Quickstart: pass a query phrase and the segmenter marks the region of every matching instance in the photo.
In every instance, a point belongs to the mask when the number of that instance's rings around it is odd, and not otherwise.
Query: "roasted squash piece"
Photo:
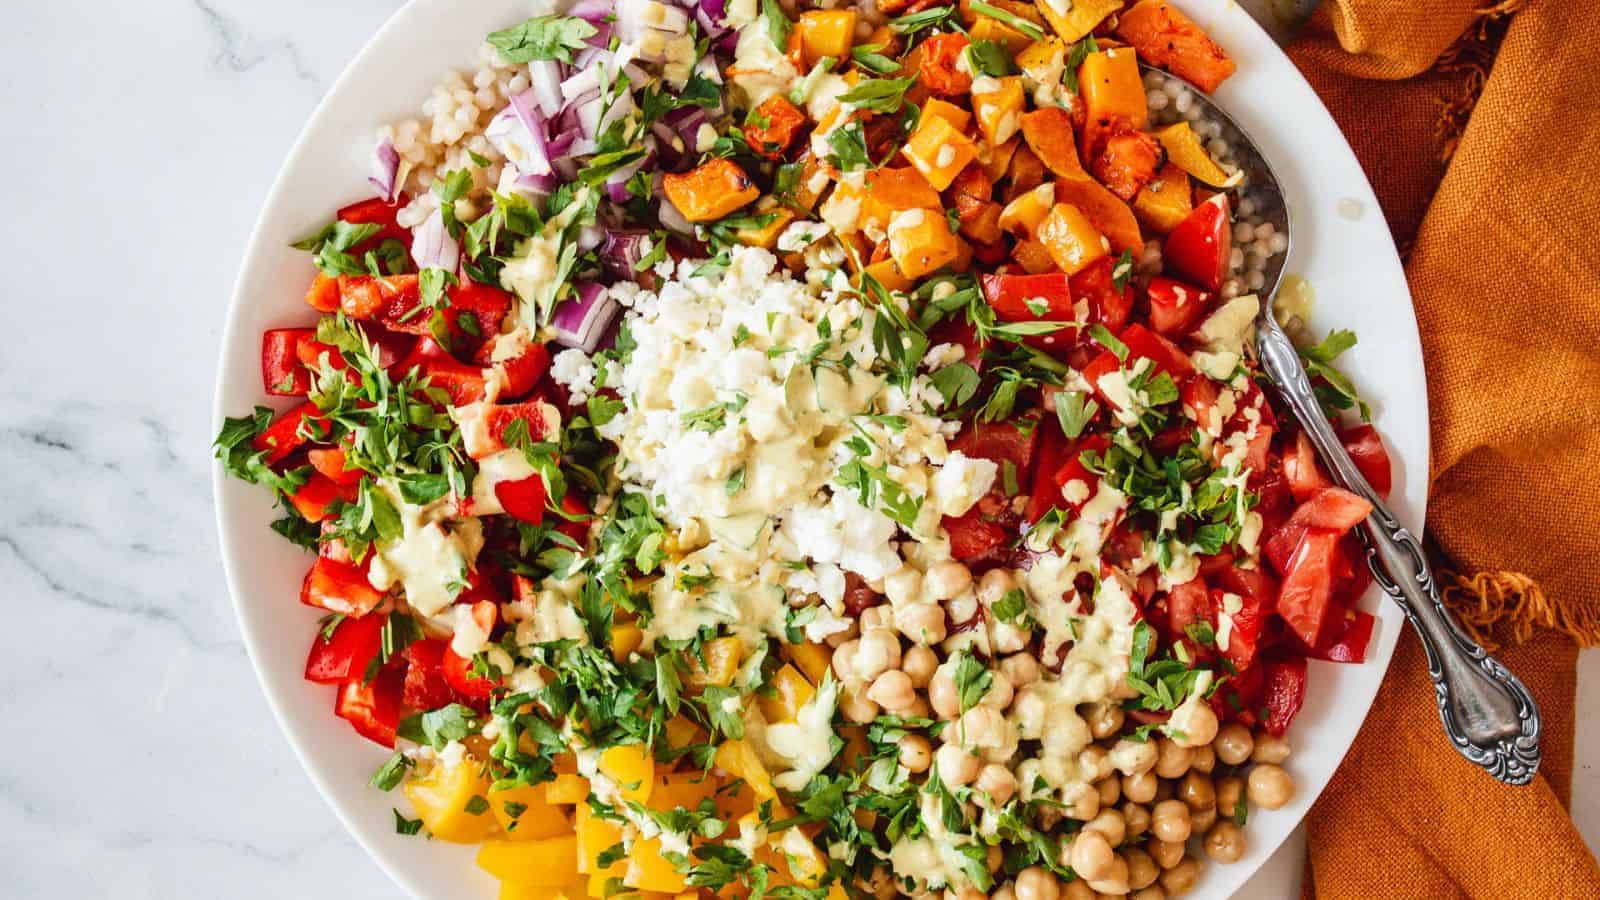
[[[829,10],[810,10],[801,14],[795,29],[799,34],[805,57],[805,71],[823,57],[831,57],[835,59],[848,59],[854,39],[858,14],[854,8]]]
[[[1002,45],[1012,54],[1019,52],[1028,46],[1033,41],[1028,35],[1007,24],[987,15],[979,15],[969,28],[972,39],[987,41]]]
[[[1126,201],[1131,201],[1145,185],[1150,182],[1165,163],[1167,154],[1162,144],[1146,132],[1123,126],[1120,124],[1104,138],[1091,166],[1094,176],[1116,195]]]
[[[783,157],[806,122],[806,115],[801,111],[783,94],[774,94],[756,108],[749,122],[744,128],[745,139],[753,151],[767,159],[776,160]]]
[[[1019,135],[998,146],[980,142],[977,160],[991,180],[998,182],[1008,171],[1013,156],[1022,142]]]
[[[943,99],[933,98],[923,105],[922,116],[935,116],[945,119],[958,131],[965,132],[971,123],[972,113]]]
[[[770,217],[764,225],[750,225],[735,230],[735,237],[739,242],[749,246],[756,246],[771,250],[775,246],[778,238],[781,234],[795,218],[794,211],[778,206],[776,201],[769,197],[759,202],[754,214],[758,217]]]
[[[1088,54],[1079,68],[1078,75],[1081,95],[1084,101],[1086,118],[1089,127],[1104,127],[1112,122],[1120,120],[1137,129],[1147,128],[1149,119],[1146,94],[1138,67],[1137,57],[1132,48],[1108,49]]]
[[[917,209],[899,213],[890,221],[887,231],[893,260],[905,277],[915,280],[946,266],[955,264],[962,256],[963,242],[951,231],[946,217],[938,210]]]
[[[1045,20],[1035,3],[1024,0],[986,0],[990,6],[996,7],[1035,25],[1044,26]],[[959,7],[961,20],[970,28],[977,24],[986,14],[979,11],[974,7],[971,0],[960,0]]]
[[[727,159],[715,158],[684,174],[669,173],[663,176],[663,189],[667,198],[684,218],[695,223],[718,220],[755,201],[760,193],[750,178],[738,165]]]
[[[1216,187],[1223,187],[1229,185],[1230,177],[1210,156],[1188,122],[1184,121],[1166,127],[1156,132],[1155,136],[1165,149],[1170,160],[1202,183]]]
[[[1066,178],[1082,178],[1086,174],[1079,159],[1070,115],[1065,110],[1058,107],[1046,107],[1022,115],[1021,127],[1024,139],[1044,166],[1058,176]]]
[[[1043,164],[1032,150],[1025,145],[1018,148],[1012,157],[1008,173],[1009,179],[1003,192],[1004,201],[1009,202],[1019,196],[1038,187],[1042,184],[1047,173]]]
[[[944,190],[954,179],[977,155],[977,146],[970,138],[958,131],[944,118],[923,116],[902,150],[903,155],[912,163],[935,190]]]
[[[1164,234],[1176,227],[1193,209],[1187,173],[1172,162],[1168,162],[1151,182],[1144,187],[1134,199],[1133,208],[1137,219],[1153,231]]]
[[[1030,239],[1018,242],[1013,251],[1013,257],[1023,268],[1028,274],[1040,274],[1054,271],[1058,268],[1045,246],[1039,241]]]
[[[1003,208],[997,223],[1002,230],[1024,237],[1030,237],[1049,214],[1055,203],[1055,190],[1053,184],[1042,184],[1032,190],[1015,198]]]
[[[1037,237],[1058,267],[1069,275],[1077,273],[1096,260],[1111,253],[1110,243],[1077,207],[1066,203],[1057,203],[1038,227]]]
[[[972,76],[960,61],[970,41],[965,35],[956,33],[934,35],[921,43],[916,49],[920,51],[917,62],[918,81],[932,94],[942,97],[956,97],[966,94],[972,86]]]
[[[907,167],[877,169],[867,173],[865,180],[865,193],[861,210],[863,223],[879,229],[885,228],[895,213],[911,209],[937,209],[941,207],[940,196],[916,168]]]
[[[1138,255],[1143,250],[1143,241],[1137,220],[1128,204],[1090,177],[1059,179],[1056,183],[1056,201],[1070,204],[1079,209],[1088,219],[1110,242],[1113,251],[1117,253],[1128,251]]]
[[[991,146],[1001,146],[1017,134],[1025,108],[1023,83],[1021,76],[1010,76],[1004,78],[987,80],[993,82],[993,89],[980,92],[975,82],[972,98],[973,109],[987,143]]]
[[[1194,22],[1165,0],[1140,0],[1119,16],[1115,33],[1132,46],[1148,63],[1165,68],[1208,93],[1212,92],[1237,69],[1227,53]]]
[[[1070,43],[1078,41],[1091,32],[1097,25],[1111,14],[1122,8],[1124,0],[1073,0],[1067,3],[1058,3],[1051,0],[1040,0],[1038,7],[1053,30],[1064,41]]]

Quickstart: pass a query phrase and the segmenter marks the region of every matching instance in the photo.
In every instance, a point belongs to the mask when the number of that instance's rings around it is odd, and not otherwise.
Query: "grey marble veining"
[[[0,359],[0,592],[8,626],[0,640],[0,897],[122,900],[397,897],[400,893],[346,835],[305,776],[271,718],[241,644],[218,563],[209,486],[212,382],[225,307],[255,211],[306,116],[359,46],[398,5],[397,0],[131,0],[120,2],[9,3],[0,41],[0,112],[8,137],[0,147],[8,178],[0,303],[8,328]],[[1291,848],[1249,897],[1281,897],[1300,867]],[[1580,802],[1579,816],[1600,827],[1600,807]],[[1597,777],[1580,770],[1580,791]]]

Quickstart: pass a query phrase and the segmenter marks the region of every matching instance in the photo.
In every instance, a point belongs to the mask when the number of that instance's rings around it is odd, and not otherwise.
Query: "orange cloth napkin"
[[[1455,581],[1449,598],[1469,628],[1492,644],[1535,693],[1543,712],[1545,757],[1541,777],[1525,788],[1502,787],[1457,756],[1441,732],[1419,642],[1406,634],[1364,729],[1309,819],[1309,894],[1321,900],[1401,898],[1600,898],[1600,871],[1564,808],[1570,796],[1576,647],[1600,643],[1600,587],[1592,560],[1600,514],[1600,153],[1600,0],[1511,0],[1490,6],[1473,0],[1329,0],[1289,51],[1344,129],[1370,177],[1403,251],[1421,330],[1432,412],[1430,535],[1455,567],[1478,576]]]

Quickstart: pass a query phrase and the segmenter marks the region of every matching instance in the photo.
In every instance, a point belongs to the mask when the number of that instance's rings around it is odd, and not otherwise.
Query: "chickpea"
[[[948,788],[952,789],[972,783],[980,771],[981,761],[958,744],[946,743],[937,750],[935,761],[940,776]]]
[[[876,719],[880,711],[878,705],[867,697],[866,692],[847,689],[842,691],[839,707],[846,719],[856,724],[867,724]]]
[[[1008,802],[1015,793],[1017,785],[1015,775],[1005,766],[993,762],[983,766],[978,775],[975,786],[980,791],[988,794],[995,806],[1002,806]]]
[[[991,845],[987,848],[986,855],[986,868],[991,873],[997,872],[1003,864],[1004,860],[1004,854],[998,845]]]
[[[1083,879],[1092,881],[1111,876],[1113,869],[1113,860],[1117,859],[1104,835],[1096,831],[1085,830],[1078,833],[1069,844],[1067,864]]]
[[[887,628],[871,628],[864,631],[860,639],[855,659],[855,675],[863,681],[871,681],[886,672],[899,669],[902,656],[899,638]]]
[[[926,697],[918,693],[909,709],[908,713],[909,717],[924,719],[932,718],[932,708]]]
[[[1176,779],[1188,772],[1193,756],[1192,750],[1168,738],[1163,737],[1157,740],[1157,759],[1155,765],[1155,771],[1158,776],[1165,779]]]
[[[921,645],[912,647],[905,651],[902,657],[901,668],[910,678],[914,687],[918,689],[926,689],[938,666],[937,655],[929,648]]]
[[[1107,777],[1112,773],[1113,769],[1108,753],[1104,748],[1091,744],[1083,749],[1079,754],[1078,761],[1079,766],[1089,780],[1094,781]]]
[[[1060,884],[1053,874],[1043,866],[1031,866],[1018,873],[1015,882],[1015,892],[1016,900],[1059,900],[1061,891]]]
[[[1123,855],[1127,862],[1129,871],[1129,886],[1135,891],[1140,890],[1154,883],[1159,875],[1160,869],[1150,855],[1142,849],[1135,847],[1131,847],[1122,851]]]
[[[1176,789],[1176,798],[1182,801],[1193,811],[1199,811],[1207,809],[1215,809],[1216,799],[1214,784],[1209,776],[1191,770],[1183,778]]]
[[[1091,705],[1085,716],[1094,739],[1105,739],[1114,735],[1124,726],[1125,714],[1119,705],[1111,701],[1102,701]]]
[[[857,617],[857,623],[863,635],[871,631],[882,629],[893,629],[892,608],[881,605],[864,608]]]
[[[1151,821],[1151,814],[1147,807],[1130,801],[1123,804],[1121,808],[1125,821],[1127,840],[1136,840],[1145,834],[1149,829]]]
[[[1030,634],[1028,630],[1014,623],[1000,622],[990,622],[989,631],[992,650],[997,654],[1006,654],[1018,652],[1026,648],[1030,638]]]
[[[1010,570],[997,568],[987,572],[979,579],[976,590],[977,598],[982,605],[987,608],[991,607],[997,603],[1009,592],[1017,587],[1015,576]]]
[[[1161,887],[1155,885],[1151,885],[1137,891],[1130,895],[1130,900],[1166,900],[1166,894]]]
[[[1211,745],[1207,744],[1193,748],[1193,758],[1191,764],[1191,771],[1209,774],[1215,770],[1216,762],[1215,753]]]
[[[1157,838],[1147,843],[1145,849],[1162,869],[1166,870],[1177,866],[1184,857],[1185,847],[1184,843],[1180,841],[1172,842],[1164,841]]]
[[[1185,858],[1175,866],[1162,873],[1160,877],[1160,882],[1166,893],[1170,896],[1177,896],[1187,892],[1192,888],[1199,875],[1199,863],[1191,858]]]
[[[1019,653],[1000,660],[999,670],[1006,675],[1015,688],[1020,688],[1038,681],[1041,676],[1041,669],[1037,659],[1028,653]]]
[[[843,631],[832,633],[825,637],[824,642],[831,648],[836,650],[843,645],[858,638],[859,632],[857,624],[853,622]]]
[[[959,693],[956,688],[953,672],[947,667],[940,667],[933,675],[928,686],[928,698],[935,713],[942,719],[952,719],[959,715],[960,709]]]
[[[980,702],[984,706],[1003,711],[1009,707],[1014,697],[1014,689],[1010,680],[1003,672],[992,672],[990,685]]]
[[[1070,818],[1085,822],[1093,819],[1099,812],[1099,795],[1097,790],[1088,784],[1082,784],[1064,798],[1065,804],[1064,814]]]
[[[1120,846],[1126,838],[1126,823],[1121,812],[1114,809],[1106,809],[1097,814],[1095,818],[1091,820],[1083,826],[1083,830],[1088,831],[1092,830],[1101,833],[1112,847]]]
[[[1244,792],[1244,780],[1238,776],[1229,776],[1216,781],[1216,809],[1220,817],[1231,819],[1236,818],[1238,808],[1242,801]]]
[[[1212,745],[1216,758],[1226,765],[1235,766],[1240,764],[1250,757],[1254,747],[1254,742],[1248,729],[1239,723],[1230,723],[1221,727]]]
[[[1121,799],[1121,781],[1119,777],[1112,775],[1099,781],[1096,786],[1099,794],[1100,806],[1104,808],[1113,806]]]
[[[994,892],[990,895],[990,900],[1019,900],[1012,884],[1009,882],[996,888]]]
[[[944,894],[945,900],[987,900],[987,895],[976,887],[971,885],[967,885],[957,890],[946,890]]]
[[[1109,755],[1118,771],[1125,775],[1137,774],[1151,771],[1158,761],[1159,753],[1157,746],[1151,741],[1134,741],[1124,738],[1118,740],[1111,750]]]
[[[1096,892],[1081,880],[1075,880],[1065,884],[1062,889],[1062,900],[1097,900]]]
[[[944,611],[938,604],[929,602],[915,602],[896,607],[893,612],[896,627],[908,640],[925,646],[940,643],[946,638],[947,634]]]
[[[1113,855],[1110,871],[1106,876],[1096,879],[1089,879],[1089,886],[1101,893],[1116,896],[1126,895],[1131,890],[1128,882],[1129,868],[1125,859],[1120,856]]]
[[[1191,834],[1202,834],[1209,830],[1216,822],[1218,818],[1216,810],[1214,806],[1203,810],[1191,812]]]
[[[1261,764],[1252,768],[1247,781],[1247,795],[1250,805],[1272,810],[1279,809],[1288,803],[1294,794],[1295,786],[1292,777],[1280,766],[1273,764]]]
[[[923,575],[912,566],[904,566],[899,570],[890,574],[884,580],[883,592],[893,606],[901,606],[918,600],[922,585]]]
[[[1219,821],[1207,832],[1204,842],[1204,850],[1207,856],[1220,863],[1230,863],[1238,861],[1246,851],[1247,843],[1243,831],[1231,821]]]
[[[1182,730],[1182,737],[1178,742],[1187,747],[1196,747],[1209,745],[1216,735],[1219,725],[1219,721],[1215,713],[1208,704],[1201,702],[1195,706],[1184,722]]]
[[[855,681],[855,665],[860,646],[860,639],[852,639],[841,644],[835,648],[831,659],[831,663],[835,673],[841,681],[848,683]]]
[[[972,586],[973,576],[969,569],[960,562],[951,560],[938,563],[928,569],[923,576],[922,583],[924,598],[938,602],[955,598]]]
[[[1152,811],[1151,822],[1151,831],[1159,840],[1180,843],[1188,839],[1191,833],[1191,822],[1190,809],[1180,800],[1166,800],[1157,804]]]
[[[1122,776],[1122,793],[1132,802],[1147,804],[1154,800],[1159,782],[1158,778],[1151,772],[1146,771],[1138,774]]]
[[[1288,743],[1284,738],[1271,735],[1264,731],[1257,731],[1253,737],[1253,749],[1250,757],[1253,762],[1280,765],[1290,757],[1290,748]]]
[[[930,742],[926,736],[919,734],[908,734],[900,741],[898,758],[899,764],[914,773],[921,773],[927,771],[932,762],[932,752]]]
[[[957,740],[965,747],[974,748],[992,748],[999,747],[1005,742],[1007,723],[1003,714],[998,709],[981,705],[972,708],[959,717],[953,729],[947,729],[944,735],[946,740]]]
[[[915,701],[915,691],[909,676],[899,669],[891,669],[877,676],[867,691],[868,699],[893,712],[904,711]]]

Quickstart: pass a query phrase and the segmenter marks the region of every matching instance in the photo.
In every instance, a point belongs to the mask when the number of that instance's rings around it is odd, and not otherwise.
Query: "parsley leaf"
[[[766,24],[768,34],[776,48],[781,51],[786,51],[792,23],[777,0],[761,0],[761,11]]]
[[[993,681],[993,675],[979,659],[969,651],[962,651],[958,656],[953,675],[958,696],[960,713],[964,713],[976,706],[988,691]]]
[[[893,113],[899,110],[903,104],[906,91],[916,82],[914,77],[894,79],[865,79],[839,97],[840,102],[850,103],[858,109],[880,113]]]
[[[970,364],[962,362],[953,364],[938,370],[930,376],[930,383],[944,399],[946,410],[962,406],[972,399],[980,383],[980,377]]]
[[[556,15],[545,15],[533,17],[514,27],[488,34],[487,42],[498,49],[503,60],[508,63],[521,64],[539,60],[554,60],[568,64],[573,63],[573,51],[586,48],[587,40],[598,33],[596,27],[582,18]]]
[[[1063,390],[1057,393],[1054,398],[1055,411],[1064,435],[1070,439],[1077,439],[1099,411],[1099,405],[1086,394],[1078,391]]]

